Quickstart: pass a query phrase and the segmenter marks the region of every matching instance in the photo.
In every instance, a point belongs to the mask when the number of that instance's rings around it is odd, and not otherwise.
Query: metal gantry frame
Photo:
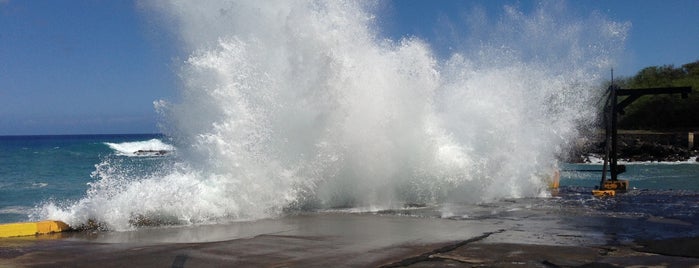
[[[621,190],[625,191],[628,186],[628,181],[622,182],[618,180],[618,174],[625,172],[625,166],[618,164],[618,142],[617,119],[618,114],[624,114],[624,108],[626,107],[642,96],[649,95],[672,94],[680,94],[684,100],[693,89],[690,87],[672,87],[652,88],[630,89],[622,89],[615,85],[612,77],[612,82],[608,89],[608,94],[604,109],[605,141],[605,155],[601,181],[599,187],[600,190]],[[606,176],[608,163],[611,177],[608,181]],[[617,101],[619,96],[627,96],[620,102]]]

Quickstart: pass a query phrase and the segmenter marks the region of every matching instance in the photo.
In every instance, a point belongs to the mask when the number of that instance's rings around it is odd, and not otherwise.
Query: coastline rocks
[[[163,156],[172,152],[168,150],[139,150],[134,152],[134,155],[139,156]]]
[[[693,158],[699,163],[699,152],[696,146],[691,149],[687,148],[686,143],[669,140],[666,136],[656,135],[642,135],[636,134],[630,135],[620,134],[617,145],[618,157],[619,160],[631,162],[683,162],[688,161]],[[604,137],[602,136],[585,140],[577,144],[565,155],[561,156],[561,160],[572,163],[588,163],[593,162],[590,158],[603,158],[605,151]]]
[[[691,157],[696,155],[696,151],[691,151],[685,148],[681,148],[676,146],[659,144],[660,143],[649,141],[643,141],[639,139],[635,139],[632,143],[620,142],[619,145],[619,158],[631,161],[652,161],[657,162],[662,161],[671,162],[686,161],[690,159]]]

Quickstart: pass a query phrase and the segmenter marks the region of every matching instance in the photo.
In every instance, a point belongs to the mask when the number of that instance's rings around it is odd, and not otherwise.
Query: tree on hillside
[[[622,79],[617,83],[622,87],[631,89],[640,88],[672,87],[689,86],[694,89],[687,99],[682,99],[676,95],[662,95],[641,97],[625,109],[626,114],[620,117],[619,126],[626,129],[667,130],[699,130],[699,60],[676,68],[672,65],[656,66],[647,67],[638,72],[634,77]]]

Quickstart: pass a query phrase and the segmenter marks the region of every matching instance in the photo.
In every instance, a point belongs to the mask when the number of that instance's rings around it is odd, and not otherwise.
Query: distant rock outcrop
[[[134,152],[134,155],[141,156],[163,156],[168,154],[172,152],[168,150],[139,150]]]
[[[690,149],[688,145],[687,132],[681,133],[625,133],[619,134],[618,143],[618,159],[625,161],[636,162],[674,162],[687,161],[695,157],[699,156],[699,152],[696,144]],[[605,144],[603,135],[598,135],[595,137],[585,139],[572,148],[568,154],[561,157],[564,161],[571,162],[588,162],[591,155],[602,157],[604,153]]]

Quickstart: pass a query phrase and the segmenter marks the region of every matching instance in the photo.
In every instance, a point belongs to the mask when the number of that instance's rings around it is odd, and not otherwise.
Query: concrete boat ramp
[[[486,206],[480,214],[469,207],[474,216],[432,217],[436,209],[426,209],[395,213],[358,213],[336,212],[307,213],[257,221],[224,223],[212,225],[148,228],[124,232],[95,232],[91,231],[58,233],[49,235],[0,239],[0,267],[408,267],[560,267],[595,265],[619,266],[669,264],[690,267],[699,264],[698,256],[690,247],[699,248],[696,238],[687,237],[679,243],[662,240],[640,243],[644,235],[666,234],[667,230],[681,234],[684,228],[692,230],[691,224],[665,219],[656,219],[576,214],[565,209],[516,209],[511,206],[507,209],[491,211]],[[654,253],[652,245],[662,243],[678,247],[680,254]],[[688,252],[682,253],[681,248],[690,248]]]

